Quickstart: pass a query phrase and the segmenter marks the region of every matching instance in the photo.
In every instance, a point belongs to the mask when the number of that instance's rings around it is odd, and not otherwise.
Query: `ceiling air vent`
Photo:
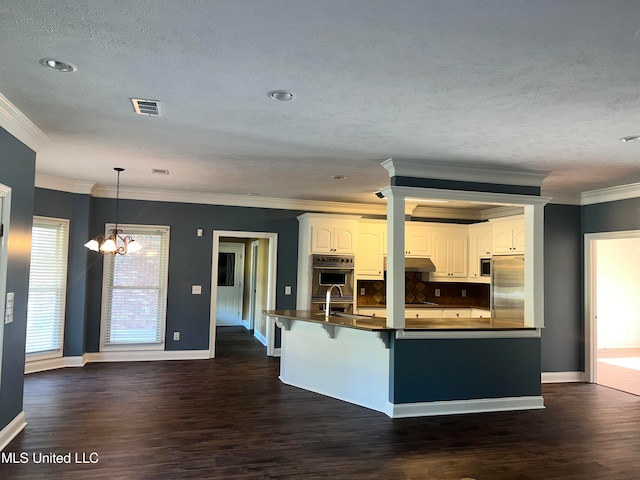
[[[157,175],[169,175],[169,170],[167,169],[160,169],[152,168],[152,174]]]
[[[146,99],[130,98],[133,105],[135,112],[140,115],[153,116],[162,116],[160,105],[160,101]]]

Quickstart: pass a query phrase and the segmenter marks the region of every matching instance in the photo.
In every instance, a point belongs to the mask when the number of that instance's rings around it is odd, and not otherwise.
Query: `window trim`
[[[118,224],[118,228],[123,230],[125,234],[131,234],[134,238],[138,234],[142,235],[146,233],[160,233],[166,235],[166,249],[167,265],[163,275],[163,280],[164,287],[162,293],[161,306],[162,310],[160,327],[161,331],[161,341],[157,344],[134,343],[124,344],[105,344],[106,333],[108,304],[109,300],[107,293],[109,289],[110,274],[112,267],[107,263],[114,261],[114,255],[104,255],[103,264],[102,298],[101,303],[100,344],[100,352],[137,351],[164,351],[166,348],[166,328],[167,314],[168,280],[170,245],[170,227],[160,225]],[[115,228],[115,224],[108,222],[105,226],[105,235],[109,235],[111,231]]]
[[[57,349],[43,352],[25,353],[25,361],[26,363],[58,358],[64,357],[64,348],[66,317],[66,302],[68,286],[68,261],[70,228],[70,220],[62,218],[41,216],[33,215],[32,236],[36,222],[52,225],[63,225],[66,232],[64,250],[62,253],[63,261],[63,272],[62,276],[64,279],[61,303],[60,336],[60,347]],[[29,274],[29,284],[31,280],[31,271]],[[27,297],[27,305],[30,292],[30,288]],[[25,337],[25,350],[26,348],[26,335]],[[27,324],[28,322],[28,310],[27,312]],[[33,243],[30,248],[33,250]]]

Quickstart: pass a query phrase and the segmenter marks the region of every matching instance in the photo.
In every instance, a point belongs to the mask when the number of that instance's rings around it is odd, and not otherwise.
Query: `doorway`
[[[275,347],[276,337],[276,326],[274,321],[264,315],[261,311],[275,309],[276,299],[277,233],[265,232],[213,231],[213,241],[211,303],[209,354],[210,358],[215,358],[216,327],[224,324],[217,319],[218,305],[218,282],[221,271],[220,255],[229,243],[241,243],[247,252],[248,259],[243,277],[243,298],[241,319],[239,325],[243,325],[246,330],[253,331],[253,335],[266,347],[266,356],[279,356],[279,349]],[[222,270],[227,269],[222,264]]]
[[[630,393],[640,395],[640,298],[637,294],[640,289],[640,271],[637,267],[640,263],[640,231],[627,231],[585,235],[586,325],[586,369],[588,381]]]
[[[238,326],[242,324],[242,309],[243,305],[244,281],[245,247],[244,243],[238,243],[226,242],[220,244],[218,255],[217,289],[216,310],[216,316],[217,326]]]

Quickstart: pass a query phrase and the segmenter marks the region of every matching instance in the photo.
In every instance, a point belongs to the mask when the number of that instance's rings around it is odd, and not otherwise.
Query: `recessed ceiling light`
[[[347,178],[347,176],[341,175],[332,175],[331,178],[335,180],[342,180]]]
[[[52,70],[65,73],[77,71],[77,67],[69,63],[64,62],[51,58],[43,58],[38,62],[43,66]]]
[[[285,90],[275,90],[268,93],[268,96],[273,99],[276,100],[285,102],[294,100],[297,96],[294,92],[289,91]]]
[[[620,142],[621,141],[625,143],[634,142],[640,140],[640,135],[635,135],[637,136],[629,136],[620,138]]]

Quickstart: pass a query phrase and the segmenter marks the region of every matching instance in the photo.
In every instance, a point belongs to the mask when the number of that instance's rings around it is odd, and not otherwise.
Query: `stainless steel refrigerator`
[[[491,261],[491,319],[499,321],[507,321],[511,322],[524,323],[524,255],[509,255],[507,256],[494,256]]]

